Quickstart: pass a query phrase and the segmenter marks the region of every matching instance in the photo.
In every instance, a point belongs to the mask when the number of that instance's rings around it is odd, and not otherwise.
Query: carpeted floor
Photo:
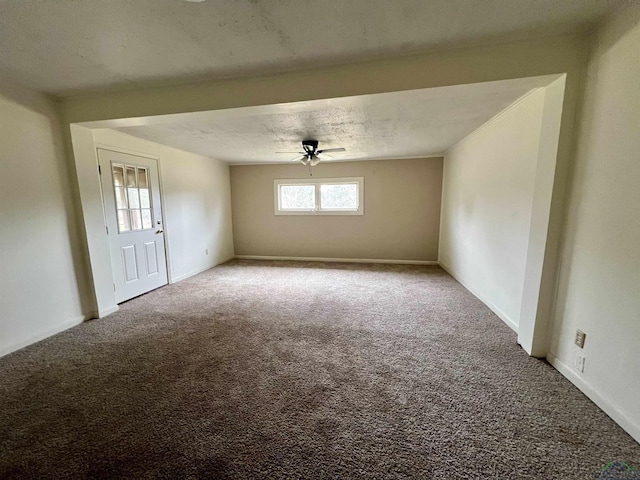
[[[104,319],[92,321],[0,359],[0,478],[304,478],[406,478],[593,479],[595,470],[616,459],[640,466],[640,446],[546,362],[529,358],[516,343],[516,335],[472,295],[438,267],[233,261],[174,285],[168,286],[122,305],[120,311]]]

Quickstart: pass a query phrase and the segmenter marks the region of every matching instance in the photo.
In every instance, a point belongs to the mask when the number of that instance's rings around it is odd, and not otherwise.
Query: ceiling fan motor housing
[[[318,145],[318,141],[316,140],[304,140],[303,142],[302,140],[303,149],[308,153],[314,153],[317,149]]]

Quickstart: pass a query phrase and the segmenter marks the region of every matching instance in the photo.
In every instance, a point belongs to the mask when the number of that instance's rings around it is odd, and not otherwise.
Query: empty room
[[[252,0],[5,0],[0,7],[0,478],[488,478],[505,479],[640,478],[640,3],[626,0],[487,0],[479,3],[460,0]]]

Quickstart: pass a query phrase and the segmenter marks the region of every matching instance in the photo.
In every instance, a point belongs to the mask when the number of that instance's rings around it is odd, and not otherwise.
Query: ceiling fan
[[[318,149],[318,140],[303,140],[302,143],[303,152],[275,152],[278,153],[297,153],[300,155],[291,161],[300,161],[303,165],[310,166],[315,166],[322,160],[330,159],[332,158],[325,153],[332,152],[342,152],[347,150],[344,148]]]

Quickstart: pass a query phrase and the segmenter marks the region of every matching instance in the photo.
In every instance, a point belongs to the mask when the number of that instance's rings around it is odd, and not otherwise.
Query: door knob
[[[155,233],[158,234],[163,233],[163,230],[162,229],[158,229]]]

